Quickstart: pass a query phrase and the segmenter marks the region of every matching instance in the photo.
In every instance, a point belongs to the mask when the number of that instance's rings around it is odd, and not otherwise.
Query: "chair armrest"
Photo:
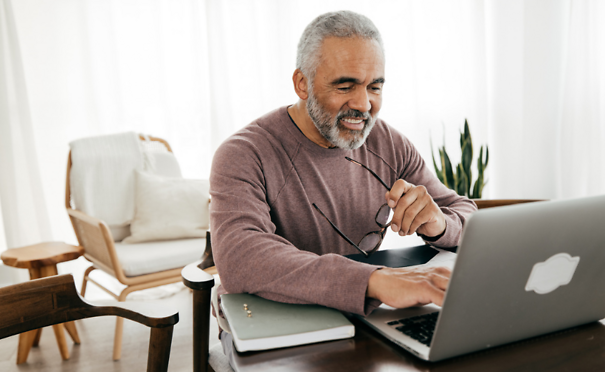
[[[212,288],[215,284],[214,279],[212,275],[202,270],[199,266],[203,262],[200,260],[186,266],[182,269],[181,273],[183,280],[184,284],[188,287],[194,290],[208,290]]]
[[[122,317],[152,328],[161,328],[175,325],[179,320],[179,314],[177,310],[170,308],[168,309],[160,307],[150,307],[149,303],[143,302],[132,302],[128,303],[124,302],[118,302],[114,300],[87,302],[89,301],[82,299],[83,302],[89,303],[93,307],[91,312],[99,311],[99,315],[114,315]]]
[[[160,328],[171,327],[179,321],[178,311],[170,310],[153,309],[146,303],[129,304],[112,301],[107,302],[89,303],[78,294],[72,274],[66,274],[47,277],[0,288],[0,312],[4,324],[0,324],[0,339],[12,335],[55,324],[93,317],[104,316],[121,316],[152,328]],[[23,309],[29,309],[24,314]]]

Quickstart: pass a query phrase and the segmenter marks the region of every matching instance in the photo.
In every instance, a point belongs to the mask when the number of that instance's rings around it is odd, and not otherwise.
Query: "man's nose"
[[[364,113],[370,111],[372,105],[369,99],[368,93],[366,89],[357,89],[354,95],[349,102],[348,106],[352,109],[357,110]]]

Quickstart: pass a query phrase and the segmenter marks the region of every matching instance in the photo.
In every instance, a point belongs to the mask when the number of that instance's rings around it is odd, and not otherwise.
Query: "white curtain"
[[[561,106],[558,112],[556,146],[559,150],[554,162],[557,168],[555,183],[557,195],[570,196],[579,196],[605,193],[605,2],[596,0],[590,1],[573,1],[569,19],[569,31],[567,37]]]
[[[28,92],[25,82],[21,49],[11,2],[7,0],[3,0],[0,4],[0,73],[0,204],[1,211],[0,220],[4,223],[0,227],[0,237],[4,238],[0,243],[0,251],[9,248],[33,244],[52,238],[47,203],[43,190],[43,184],[40,171],[39,152],[36,145],[30,109]]]
[[[225,138],[260,115],[296,100],[291,81],[298,39],[305,26],[316,16],[330,10],[349,9],[368,15],[382,32],[386,50],[386,82],[381,117],[409,137],[430,164],[429,137],[438,146],[444,141],[452,158],[459,158],[458,132],[468,117],[477,155],[480,144],[488,144],[491,150],[485,198],[558,198],[605,193],[604,100],[605,77],[603,22],[605,11],[599,0],[484,0],[333,1],[93,0],[0,0],[0,80],[0,176],[0,200],[7,244],[10,248],[35,240],[50,239],[76,242],[64,208],[64,187],[68,142],[76,138],[131,130],[163,137],[170,142],[187,178],[205,178],[209,174],[213,152]]]

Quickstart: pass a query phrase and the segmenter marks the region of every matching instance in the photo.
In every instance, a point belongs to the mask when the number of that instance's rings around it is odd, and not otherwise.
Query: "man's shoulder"
[[[257,118],[243,127],[228,138],[226,141],[239,139],[243,137],[246,138],[266,137],[267,134],[280,135],[275,132],[283,132],[284,123],[286,123],[289,118],[286,105],[284,106],[273,110]]]
[[[285,106],[276,109],[254,120],[227,138],[219,147],[216,152],[215,156],[225,156],[230,158],[249,155],[259,156],[264,153],[287,147],[287,143],[292,140],[289,131],[288,120],[290,120],[287,111],[287,107]]]

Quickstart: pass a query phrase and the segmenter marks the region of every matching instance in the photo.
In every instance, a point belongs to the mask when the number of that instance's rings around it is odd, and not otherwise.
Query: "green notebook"
[[[221,307],[231,329],[235,346],[238,351],[264,350],[354,337],[355,329],[352,323],[341,313],[337,310],[317,305],[307,305],[280,303],[249,294],[223,294],[221,298]]]

